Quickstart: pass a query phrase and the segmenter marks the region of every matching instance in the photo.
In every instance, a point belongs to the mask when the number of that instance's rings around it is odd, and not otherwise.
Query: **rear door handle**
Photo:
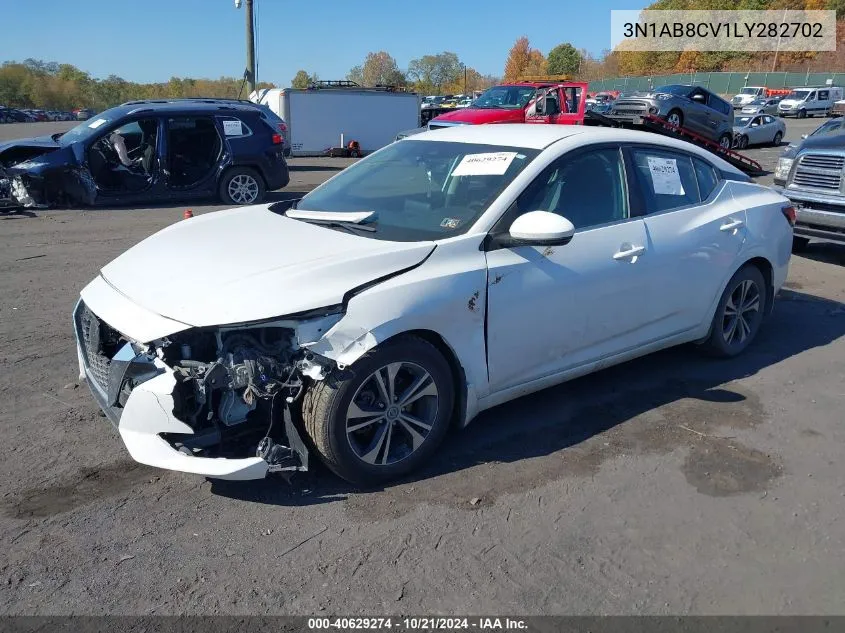
[[[613,259],[619,261],[633,258],[645,252],[645,246],[635,246],[625,250],[621,250],[617,252],[613,255]]]
[[[728,222],[720,226],[720,231],[726,232],[733,231],[743,226],[745,222],[738,220],[730,219]]]

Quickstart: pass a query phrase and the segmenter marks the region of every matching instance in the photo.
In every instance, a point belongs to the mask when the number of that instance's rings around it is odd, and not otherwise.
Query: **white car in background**
[[[306,469],[310,450],[341,478],[363,485],[392,479],[432,460],[450,424],[465,425],[483,410],[575,377],[674,345],[695,342],[714,354],[732,358],[752,342],[788,273],[794,212],[787,199],[750,179],[719,158],[686,142],[643,132],[575,126],[491,125],[454,127],[420,134],[394,143],[352,165],[299,200],[211,213],[171,225],[115,258],[83,291],[74,313],[80,371],[134,459],[145,464],[218,478],[255,479],[273,471]]]

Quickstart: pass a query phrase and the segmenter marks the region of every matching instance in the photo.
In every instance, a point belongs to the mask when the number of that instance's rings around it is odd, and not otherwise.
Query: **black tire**
[[[793,236],[792,249],[792,253],[798,253],[806,251],[810,243],[810,239],[808,238],[797,236]]]
[[[779,130],[775,135],[773,140],[773,144],[775,147],[780,146],[783,136],[782,134]]]
[[[727,284],[714,315],[708,338],[701,345],[702,350],[710,355],[725,358],[735,357],[744,351],[757,335],[765,315],[768,292],[767,283],[759,269],[755,265],[747,264],[736,273]],[[753,304],[753,297],[757,297],[757,309],[744,313],[742,323],[747,324],[747,329],[741,326],[738,318],[731,319],[728,307],[729,303],[734,306],[742,295],[741,285],[748,282],[746,297],[746,305]],[[755,294],[751,296],[752,288]],[[743,334],[745,338],[738,338]]]
[[[797,118],[802,119],[806,118],[807,116],[807,111],[804,109],[802,109],[798,111]]]
[[[747,148],[748,146],[749,140],[747,136],[745,135],[741,135],[738,141],[738,148],[743,150]]]
[[[262,177],[254,169],[247,167],[233,167],[226,171],[220,180],[218,188],[218,195],[225,204],[242,205],[257,204],[263,201],[266,191],[266,187]],[[248,188],[250,192],[254,192],[254,197],[247,196],[245,188],[242,195],[237,194],[236,183],[241,182]]]
[[[385,482],[401,476],[417,468],[428,461],[441,442],[448,429],[453,412],[454,390],[452,373],[448,362],[431,343],[415,336],[403,336],[389,341],[367,353],[339,376],[314,383],[304,394],[302,412],[305,430],[317,454],[329,469],[342,478],[357,486],[368,486]],[[375,465],[366,461],[352,446],[356,436],[347,432],[347,416],[354,397],[362,397],[360,391],[369,384],[376,372],[394,363],[409,363],[427,372],[436,388],[436,409],[431,418],[431,426],[418,448],[391,463]],[[386,419],[382,422],[373,423],[366,428],[352,433],[364,433],[364,443],[371,428],[373,433],[368,450],[375,445],[374,461],[378,461],[386,445],[385,460],[390,449],[390,434],[384,445],[376,439],[380,429],[392,424],[406,441],[412,437],[401,427],[402,421]],[[372,399],[373,408],[368,410],[378,412]]]
[[[725,133],[719,137],[718,143],[722,149],[726,149],[728,150],[732,148],[733,142],[733,137],[729,134]]]
[[[666,121],[672,123],[671,119],[676,116],[678,122],[675,124],[679,127],[683,127],[684,117],[682,111],[678,109],[672,109],[666,116]]]

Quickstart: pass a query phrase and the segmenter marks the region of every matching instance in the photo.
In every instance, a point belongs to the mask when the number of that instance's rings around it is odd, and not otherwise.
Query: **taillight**
[[[278,130],[283,133],[287,131],[287,127],[285,123],[281,122],[280,121],[277,125]]]
[[[272,137],[272,143],[276,145],[282,144],[283,142],[283,136],[279,134],[273,134]]]
[[[787,220],[792,227],[796,224],[797,216],[794,206],[789,205],[782,207],[782,211]]]

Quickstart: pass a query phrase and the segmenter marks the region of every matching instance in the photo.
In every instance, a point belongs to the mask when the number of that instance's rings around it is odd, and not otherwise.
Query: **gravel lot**
[[[438,458],[414,478],[380,490],[357,492],[323,470],[292,478],[230,485],[135,465],[84,386],[76,386],[76,358],[69,316],[79,291],[105,263],[141,239],[183,216],[179,208],[53,211],[0,216],[0,446],[0,541],[6,544],[0,563],[0,612],[14,614],[420,614],[424,613],[593,614],[842,614],[845,603],[845,500],[841,401],[845,371],[845,248],[818,244],[793,261],[789,281],[756,344],[740,360],[706,360],[687,347],[670,350],[535,394],[486,412],[466,430],[452,433]],[[306,191],[347,163],[336,159],[296,159],[290,191]],[[69,124],[0,125],[1,138],[51,133]],[[788,121],[787,141],[795,140],[822,121]],[[758,148],[747,153],[772,169],[780,150]],[[174,260],[174,272],[190,283],[193,263]],[[219,205],[192,205],[196,214],[215,211]]]

